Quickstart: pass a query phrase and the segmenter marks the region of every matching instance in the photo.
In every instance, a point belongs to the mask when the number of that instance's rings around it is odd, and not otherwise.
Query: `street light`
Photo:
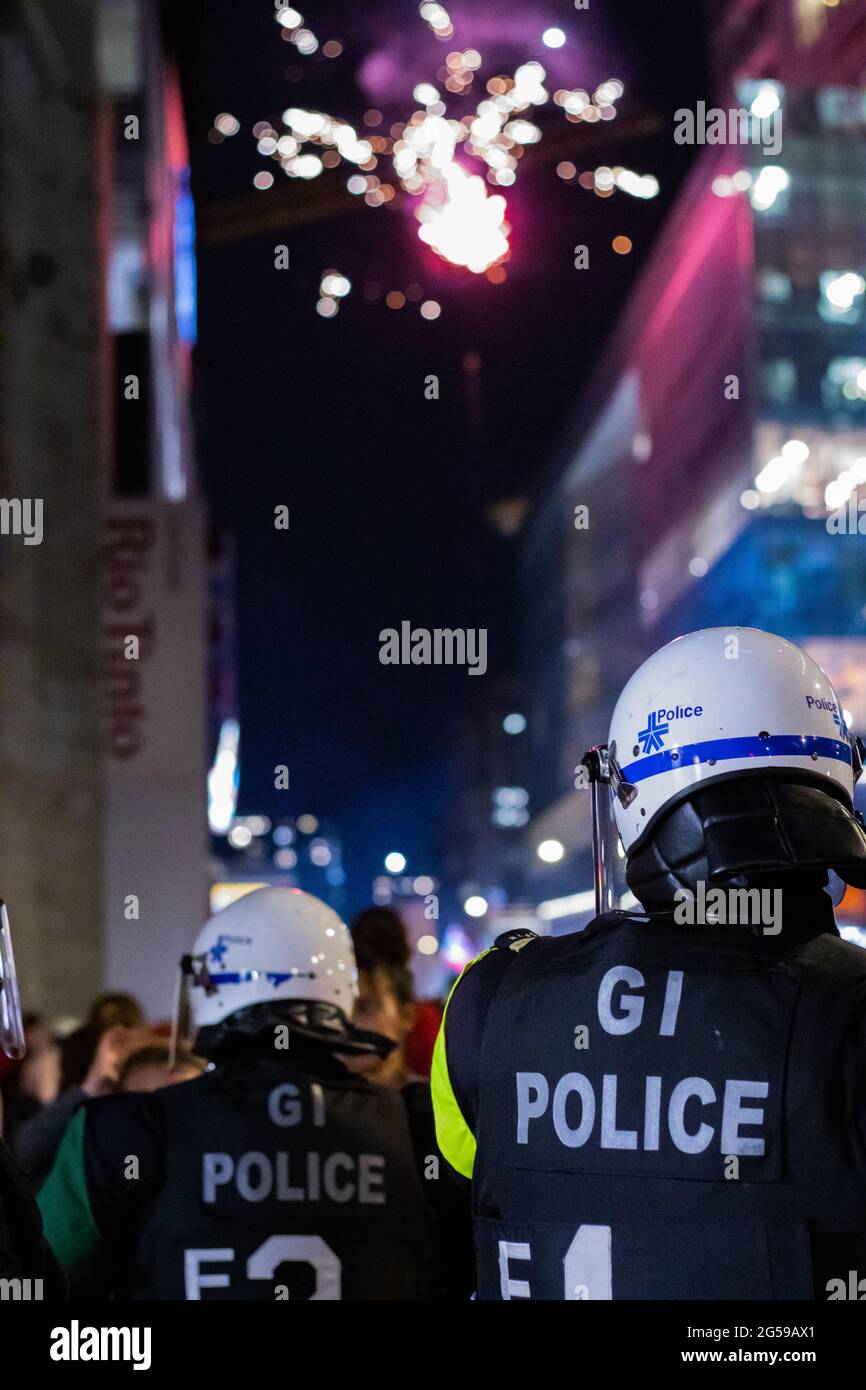
[[[479,918],[485,915],[488,909],[488,904],[486,899],[480,895],[472,895],[466,899],[463,905],[467,915],[474,918]]]
[[[406,867],[406,858],[401,852],[392,851],[385,856],[384,863],[384,867],[389,873],[396,874],[402,873]]]
[[[562,860],[565,854],[565,849],[562,843],[555,839],[548,839],[541,842],[538,846],[536,851],[537,855],[543,862],[551,864],[557,863]]]
[[[524,715],[518,712],[512,712],[505,716],[502,725],[504,732],[510,735],[517,735],[525,730],[527,721]]]

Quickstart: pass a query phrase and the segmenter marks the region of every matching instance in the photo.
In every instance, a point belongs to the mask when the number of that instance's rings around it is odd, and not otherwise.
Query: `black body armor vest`
[[[670,919],[641,920],[614,913],[574,936],[533,940],[516,954],[490,1006],[481,1052],[473,1193],[479,1297],[553,1299],[827,1299],[827,1281],[866,1268],[866,952],[826,931],[760,936],[732,928],[676,926]]]
[[[403,1097],[346,1074],[313,1073],[271,1056],[232,1061],[193,1081],[148,1096],[159,1126],[160,1179],[126,1250],[117,1261],[126,1285],[118,1296],[139,1299],[416,1299],[426,1295],[430,1271],[430,1217],[417,1173]]]

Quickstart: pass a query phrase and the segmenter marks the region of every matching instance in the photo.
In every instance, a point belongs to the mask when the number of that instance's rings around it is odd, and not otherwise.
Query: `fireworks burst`
[[[391,125],[388,134],[359,133],[350,122],[321,112],[293,106],[283,112],[280,130],[262,120],[253,129],[259,154],[278,164],[287,178],[309,180],[347,165],[354,166],[345,186],[372,208],[417,199],[418,236],[443,262],[495,280],[505,277],[494,269],[510,257],[506,199],[499,190],[513,185],[526,148],[542,140],[542,132],[531,116],[550,101],[545,67],[536,60],[521,63],[511,75],[496,75],[487,80],[485,94],[467,114],[448,115],[448,101],[469,95],[482,67],[482,54],[471,49],[450,52],[438,74],[445,94],[432,82],[416,83],[412,95],[416,106],[405,121]],[[601,82],[593,92],[558,88],[551,98],[571,124],[614,120],[624,84],[614,78]],[[578,179],[604,197],[616,189],[640,198],[653,197],[659,188],[653,176],[603,167]],[[320,45],[299,11],[286,5],[274,14],[283,36],[301,55],[315,52]],[[437,39],[448,40],[455,34],[452,21],[444,5],[427,0],[419,6],[419,15]],[[327,272],[320,287],[319,312],[328,317],[335,315],[350,284],[340,294],[326,284]],[[219,138],[235,134],[240,124],[226,112],[213,123]],[[543,36],[548,47],[559,47],[566,40],[559,29]],[[375,130],[383,121],[382,112],[370,109],[363,120]],[[273,185],[273,176],[259,172],[254,186],[264,189]],[[574,177],[574,165],[559,165],[561,177]],[[342,45],[332,40],[321,51],[342,52]]]

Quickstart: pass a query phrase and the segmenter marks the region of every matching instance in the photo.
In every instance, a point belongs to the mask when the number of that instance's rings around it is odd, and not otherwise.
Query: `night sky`
[[[236,543],[242,751],[241,813],[314,813],[341,833],[351,911],[362,905],[387,849],[403,849],[412,872],[438,872],[438,849],[453,792],[453,732],[467,701],[484,700],[486,682],[519,666],[516,541],[497,534],[485,516],[490,503],[536,492],[596,355],[687,169],[691,152],[672,143],[673,111],[709,95],[697,0],[595,0],[581,13],[568,1],[447,4],[457,32],[450,42],[438,42],[418,15],[415,0],[297,4],[320,40],[342,40],[340,58],[300,57],[281,37],[267,1],[204,0],[167,7],[184,83],[199,224],[199,336],[196,389],[198,444],[204,485],[214,520],[232,532]],[[545,133],[507,191],[512,251],[504,285],[449,268],[421,243],[405,209],[362,207],[276,231],[251,226],[240,240],[212,242],[232,200],[249,198],[255,216],[275,192],[253,192],[254,174],[272,168],[284,195],[288,180],[257,153],[250,127],[293,104],[345,117],[361,131],[363,111],[374,105],[386,115],[382,130],[412,112],[412,86],[433,76],[449,50],[474,46],[485,59],[470,102],[479,100],[486,78],[534,57],[546,64],[555,85],[592,88],[609,76],[626,82],[617,120],[600,127],[570,126],[552,103],[535,116]],[[463,668],[381,666],[378,633],[405,619],[417,626],[487,627],[490,675],[471,679]],[[586,169],[618,163],[660,179],[661,196],[646,203],[619,192],[605,200],[554,174],[560,158]],[[354,289],[335,319],[323,320],[315,310],[320,275],[331,266],[349,277]],[[320,203],[353,172],[345,164],[309,184],[291,180],[294,210]],[[384,307],[383,294],[415,284],[443,306],[440,319],[426,323],[414,303],[396,311]],[[217,147],[206,140],[214,117],[225,110],[241,121],[241,132]],[[553,54],[539,40],[550,23],[566,30],[567,46]],[[273,791],[273,767],[281,762],[290,768],[291,791]],[[272,248],[280,241],[290,246],[291,269],[275,271]],[[292,510],[289,532],[274,531],[273,508],[282,502]],[[573,247],[589,244],[591,270],[575,271]],[[633,239],[633,254],[618,257],[609,244],[620,233]],[[424,378],[439,376],[440,400],[424,400]],[[657,121],[657,134],[635,134],[634,125]],[[468,353],[480,359],[476,379],[463,364]]]

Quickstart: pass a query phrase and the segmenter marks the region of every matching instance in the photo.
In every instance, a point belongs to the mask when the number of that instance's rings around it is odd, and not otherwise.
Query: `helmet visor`
[[[179,961],[172,1015],[170,1042],[169,1068],[174,1069],[179,1049],[191,1043],[198,1029],[195,1019],[194,988],[201,987],[210,995],[217,993],[219,987],[213,980],[207,967],[206,956],[186,954]]]
[[[583,761],[589,773],[592,802],[593,859],[596,915],[621,908],[634,899],[626,879],[626,857],[617,827],[614,812],[614,802],[617,797],[625,804],[634,797],[634,791],[624,779],[616,759],[616,746],[599,745],[588,751]]]
[[[0,900],[0,1046],[10,1059],[19,1060],[25,1056],[26,1051],[17,978],[8,915],[5,903]]]

